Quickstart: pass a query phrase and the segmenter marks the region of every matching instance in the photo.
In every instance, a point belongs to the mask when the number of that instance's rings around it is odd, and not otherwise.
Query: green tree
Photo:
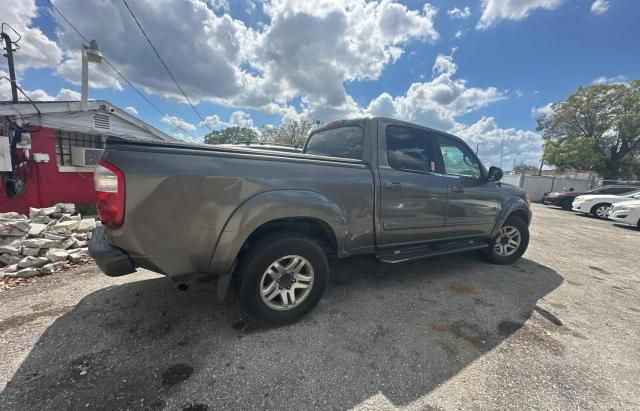
[[[260,134],[259,141],[263,143],[273,143],[277,137],[277,136],[279,132],[279,128],[268,125],[269,126],[265,126],[261,129]]]
[[[544,131],[545,149],[543,160],[560,168],[572,167],[593,170],[610,179],[628,175],[637,163],[637,157],[640,153],[640,79],[627,84],[596,85],[587,87],[581,87],[564,101],[553,105],[551,114],[538,119],[538,130]]]
[[[303,119],[301,120],[288,120],[280,125],[272,134],[271,137],[274,143],[281,144],[285,144],[300,147],[304,145],[313,127],[313,122]]]
[[[204,143],[209,144],[225,144],[245,142],[253,142],[258,141],[258,133],[254,130],[250,128],[234,126],[219,130],[215,130],[207,134],[204,138]]]
[[[600,149],[596,140],[583,137],[572,137],[561,141],[557,140],[550,140],[545,145],[544,158],[547,163],[555,165],[561,171],[572,168],[572,169],[591,170],[603,173],[606,169],[606,157]]]

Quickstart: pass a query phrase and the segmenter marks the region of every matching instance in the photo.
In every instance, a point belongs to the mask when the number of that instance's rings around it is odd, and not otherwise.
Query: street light
[[[102,54],[99,50],[96,39],[92,39],[88,45],[82,45],[82,68],[81,91],[81,106],[83,111],[88,111],[88,64],[91,63],[100,64],[102,61]]]

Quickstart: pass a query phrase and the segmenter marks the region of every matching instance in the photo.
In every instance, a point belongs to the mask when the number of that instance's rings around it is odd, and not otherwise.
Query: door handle
[[[464,191],[464,187],[460,186],[455,186],[450,188],[451,192],[458,193],[463,193]]]
[[[387,189],[398,190],[402,188],[402,184],[398,182],[388,182],[384,184],[384,187]]]

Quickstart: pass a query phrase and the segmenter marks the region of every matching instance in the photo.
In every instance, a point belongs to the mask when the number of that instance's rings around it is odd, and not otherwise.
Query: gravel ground
[[[237,302],[215,302],[213,283],[198,283],[183,292],[167,279],[145,271],[119,278],[105,277],[92,265],[47,277],[0,293],[0,361],[0,409],[290,409],[409,409],[432,410],[467,409],[640,409],[640,231],[535,204],[531,243],[525,257],[512,266],[492,266],[473,254],[441,257],[398,265],[385,265],[369,257],[332,262],[332,282],[320,305],[300,323],[277,329],[261,329],[243,320]]]

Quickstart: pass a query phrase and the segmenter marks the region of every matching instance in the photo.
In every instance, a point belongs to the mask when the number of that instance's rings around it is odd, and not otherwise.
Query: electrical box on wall
[[[31,149],[31,144],[32,142],[30,133],[21,133],[20,137],[20,141],[16,143],[16,148],[22,149],[26,150]]]
[[[12,171],[12,167],[10,149],[9,137],[5,136],[0,136],[0,172],[8,171]]]
[[[48,153],[33,153],[33,158],[35,162],[42,162],[47,163],[50,161],[50,157]]]

